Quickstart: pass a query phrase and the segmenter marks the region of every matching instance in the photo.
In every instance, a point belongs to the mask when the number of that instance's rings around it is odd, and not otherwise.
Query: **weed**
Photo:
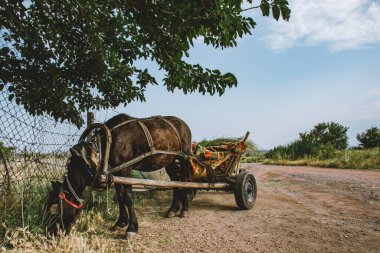
[[[163,239],[159,241],[159,244],[162,246],[168,245],[172,243],[173,241],[173,239],[168,235],[166,235]]]
[[[295,160],[283,159],[265,159],[264,164],[282,165],[297,166],[305,166],[326,167],[348,169],[380,169],[380,148],[371,148],[373,149],[340,150],[332,152],[327,150],[328,154],[324,154],[314,157]]]

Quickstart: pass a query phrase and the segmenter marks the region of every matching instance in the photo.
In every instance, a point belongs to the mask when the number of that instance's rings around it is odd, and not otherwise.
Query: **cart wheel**
[[[248,172],[249,171],[245,171],[237,175],[234,192],[235,198],[235,200],[238,206],[241,210],[247,210],[252,209],[254,205],[256,200],[257,192],[257,184],[254,175]]]
[[[190,203],[195,197],[197,193],[197,189],[188,189],[187,194],[187,198]]]

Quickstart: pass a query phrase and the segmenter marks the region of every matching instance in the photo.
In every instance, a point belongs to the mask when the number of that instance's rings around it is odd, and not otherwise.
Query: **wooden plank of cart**
[[[148,189],[153,187],[165,189],[172,188],[183,188],[192,189],[188,198],[192,199],[195,195],[197,190],[222,190],[234,193],[235,199],[238,206],[241,210],[247,210],[253,208],[257,194],[257,184],[254,175],[247,171],[240,170],[240,158],[242,153],[239,154],[231,158],[221,174],[217,174],[216,181],[211,183],[208,178],[198,178],[190,182],[174,181],[165,181],[145,179],[139,179],[116,176],[112,176],[112,180],[114,184],[122,184],[131,185],[135,188],[144,188]],[[246,142],[250,133],[248,131],[242,141]]]

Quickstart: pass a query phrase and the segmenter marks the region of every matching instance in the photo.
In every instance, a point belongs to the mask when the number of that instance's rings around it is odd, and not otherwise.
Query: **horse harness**
[[[92,186],[91,189],[84,199],[80,199],[73,188],[66,174],[63,180],[67,182],[66,183],[68,187],[69,192],[65,191],[61,185],[60,189],[59,196],[58,195],[60,207],[60,222],[63,229],[64,231],[63,214],[63,201],[64,201],[71,206],[78,210],[78,211],[75,215],[74,220],[71,222],[73,223],[76,221],[79,216],[79,215],[86,205],[89,200],[91,195],[92,195]],[[75,204],[75,203],[66,198],[66,196],[65,192],[70,193],[75,199],[79,204]]]
[[[142,129],[149,145],[150,151],[140,155],[127,162],[115,167],[108,170],[109,173],[114,173],[124,169],[137,163],[141,161],[147,157],[158,154],[165,154],[179,156],[186,158],[187,156],[183,151],[181,140],[179,133],[175,126],[170,121],[166,119],[161,116],[153,116],[153,117],[142,119],[134,119],[128,120],[119,124],[115,126],[110,129],[111,132],[117,128],[129,123],[134,122],[138,123]],[[158,150],[155,148],[151,133],[144,122],[144,120],[151,120],[153,119],[159,119],[165,122],[175,133],[178,139],[180,147],[180,151],[176,151]]]

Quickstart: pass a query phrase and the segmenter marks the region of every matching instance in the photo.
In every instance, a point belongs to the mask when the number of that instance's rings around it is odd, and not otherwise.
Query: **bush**
[[[335,150],[341,150],[347,147],[348,138],[346,133],[348,128],[334,122],[328,123],[320,123],[314,126],[314,127],[310,132],[300,133],[298,139],[291,143],[285,146],[278,146],[267,152],[265,157],[269,159],[287,159],[292,160],[316,157],[321,157],[321,159],[328,159],[334,157]]]
[[[330,144],[326,145],[322,145],[318,153],[318,158],[322,160],[330,159],[334,158],[336,154],[336,150],[334,146]]]
[[[359,146],[363,148],[369,148],[380,147],[380,129],[376,127],[371,127],[373,128],[368,129],[362,133],[358,134],[356,137],[359,143]]]

